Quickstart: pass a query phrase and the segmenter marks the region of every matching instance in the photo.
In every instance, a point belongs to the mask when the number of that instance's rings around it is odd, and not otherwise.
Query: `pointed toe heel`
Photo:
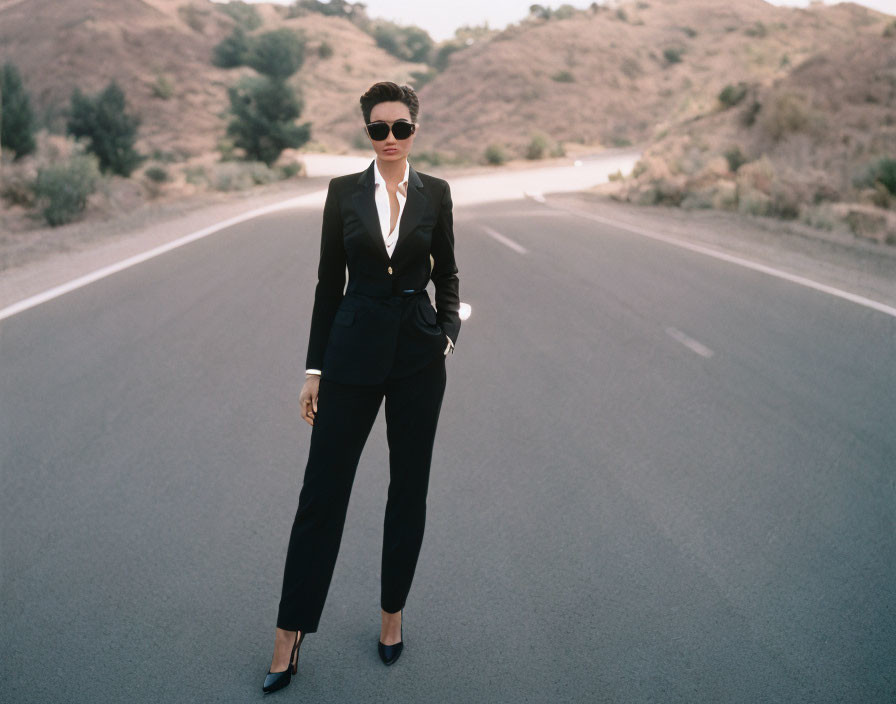
[[[391,645],[386,645],[379,641],[378,642],[378,649],[379,657],[385,665],[392,665],[400,656],[403,649],[403,610],[402,611],[402,623],[400,627],[400,638],[402,638],[399,642]]]
[[[285,671],[275,672],[268,671],[265,678],[263,686],[263,692],[267,694],[283,688],[290,684],[292,675],[297,673],[298,659],[299,649],[306,633],[303,631],[300,638],[297,630],[296,639],[291,653],[290,662]]]

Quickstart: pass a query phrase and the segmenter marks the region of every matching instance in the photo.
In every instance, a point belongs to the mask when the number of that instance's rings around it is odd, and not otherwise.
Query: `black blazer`
[[[456,343],[460,327],[458,270],[455,262],[452,203],[448,182],[409,168],[407,197],[401,217],[396,245],[390,259],[381,231],[375,200],[374,162],[365,171],[331,178],[324,208],[318,272],[305,368],[320,368],[323,378],[346,384],[374,384],[413,373],[443,354],[450,338]],[[430,279],[435,283],[435,310],[425,287]],[[348,286],[345,274],[348,267]]]

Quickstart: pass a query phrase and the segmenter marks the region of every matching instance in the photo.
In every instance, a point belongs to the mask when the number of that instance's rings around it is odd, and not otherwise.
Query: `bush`
[[[164,167],[158,166],[151,166],[145,170],[144,175],[150,180],[156,183],[161,183],[169,181],[170,179],[168,171]]]
[[[72,221],[85,209],[88,196],[95,191],[100,175],[97,158],[93,155],[83,154],[76,154],[67,161],[40,167],[35,182],[35,194],[42,214],[48,224],[56,226]]]
[[[670,47],[663,50],[663,55],[665,59],[668,64],[672,64],[681,62],[682,60],[683,49],[679,48],[674,48]]]
[[[802,131],[810,125],[810,109],[805,100],[802,96],[788,92],[775,94],[759,116],[760,125],[767,134],[777,141],[789,133]]]
[[[127,177],[146,157],[138,154],[134,149],[140,118],[125,113],[125,94],[113,79],[102,92],[93,97],[83,95],[78,87],[74,89],[71,99],[70,116],[67,125],[67,132],[77,138],[87,138],[87,150],[98,157],[100,169],[104,172],[109,171]]]
[[[233,68],[244,65],[250,48],[250,41],[242,27],[239,26],[234,28],[230,35],[213,47],[212,60],[213,65],[222,68]]]
[[[732,172],[737,172],[741,165],[742,165],[748,161],[741,151],[739,146],[736,145],[725,151],[724,155]]]
[[[527,146],[525,155],[527,159],[539,159],[543,158],[547,149],[548,145],[547,139],[544,135],[539,133],[532,136],[531,140]]]
[[[36,150],[34,115],[18,69],[13,63],[5,62],[0,77],[0,146],[14,152],[16,161]]]
[[[262,23],[262,19],[256,8],[248,3],[236,0],[231,0],[224,4],[217,4],[216,8],[220,11],[229,16],[236,22],[237,26],[241,27],[248,31],[251,31],[260,27]]]
[[[249,44],[249,49],[245,59],[245,64],[253,68],[260,73],[274,79],[285,79],[293,74],[300,68],[304,61],[305,40],[304,35],[287,28],[279,28],[262,34],[253,38]]]
[[[764,23],[758,20],[751,26],[746,28],[744,32],[747,36],[756,37],[765,37],[767,34],[767,29]]]
[[[318,57],[322,59],[326,59],[332,57],[334,53],[333,46],[326,41],[323,41],[318,47]]]
[[[566,70],[562,70],[552,75],[551,77],[554,81],[558,82],[562,82],[571,83],[575,80],[573,76],[570,71]]]
[[[417,63],[424,63],[429,61],[433,50],[434,42],[426,31],[416,26],[402,26],[386,21],[379,21],[374,26],[372,35],[378,46],[394,56],[405,61]]]
[[[748,86],[745,82],[740,82],[736,85],[729,84],[718,94],[718,100],[728,108],[732,107],[742,101],[747,93]]]
[[[190,166],[185,168],[184,171],[185,181],[190,184],[196,185],[207,184],[209,180],[204,166],[200,165],[195,166]]]
[[[484,155],[487,163],[493,165],[499,165],[504,163],[507,159],[506,151],[502,145],[495,143],[491,143],[486,147]]]
[[[853,182],[858,187],[869,187],[873,188],[877,183],[881,184],[890,194],[896,195],[896,159],[888,157],[882,157],[868,165],[864,174]]]
[[[174,88],[173,84],[165,75],[158,74],[155,82],[152,86],[152,91],[154,96],[164,100],[168,100],[173,96]]]
[[[16,169],[10,169],[3,177],[2,181],[0,181],[0,197],[7,203],[11,205],[18,205],[26,207],[33,207],[35,197],[34,188],[34,180],[26,175],[22,170]]]
[[[229,87],[228,91],[233,117],[227,128],[227,136],[232,137],[234,146],[244,149],[248,159],[261,161],[270,166],[285,148],[298,148],[310,140],[311,122],[297,125],[293,122],[301,114],[302,104],[296,93],[283,82],[264,77],[247,78],[237,87]]]

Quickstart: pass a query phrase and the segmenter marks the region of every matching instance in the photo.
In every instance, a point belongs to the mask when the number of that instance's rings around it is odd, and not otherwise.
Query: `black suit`
[[[321,369],[322,377],[341,383],[372,384],[412,374],[443,354],[447,336],[456,343],[460,328],[458,280],[454,252],[453,217],[450,190],[447,181],[409,169],[407,198],[400,221],[397,241],[391,259],[387,253],[374,199],[374,163],[365,171],[331,179],[324,210],[318,275],[305,368]],[[435,311],[425,289],[430,277],[435,284]],[[346,264],[350,273],[344,295]],[[430,253],[435,263],[430,270]]]
[[[446,383],[446,335],[455,342],[460,328],[457,267],[455,263],[452,204],[448,182],[409,169],[407,198],[399,222],[399,234],[390,260],[382,235],[374,195],[374,162],[366,171],[331,179],[324,209],[319,265],[306,365],[322,371],[308,459],[288,547],[277,621],[278,628],[316,632],[335,565],[355,472],[369,433],[384,397],[391,474],[384,522],[380,607],[391,614],[403,608],[410,589],[424,533],[429,474],[435,434]],[[436,312],[425,288],[430,277],[435,282]],[[346,264],[350,277],[344,293]]]

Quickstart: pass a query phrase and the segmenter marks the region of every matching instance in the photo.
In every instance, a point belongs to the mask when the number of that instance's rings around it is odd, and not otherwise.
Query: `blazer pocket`
[[[431,325],[435,326],[437,322],[436,312],[430,304],[427,303],[421,306],[422,312],[422,316],[425,322]]]
[[[349,326],[353,323],[355,312],[351,310],[337,310],[334,320],[334,324],[345,326]]]

